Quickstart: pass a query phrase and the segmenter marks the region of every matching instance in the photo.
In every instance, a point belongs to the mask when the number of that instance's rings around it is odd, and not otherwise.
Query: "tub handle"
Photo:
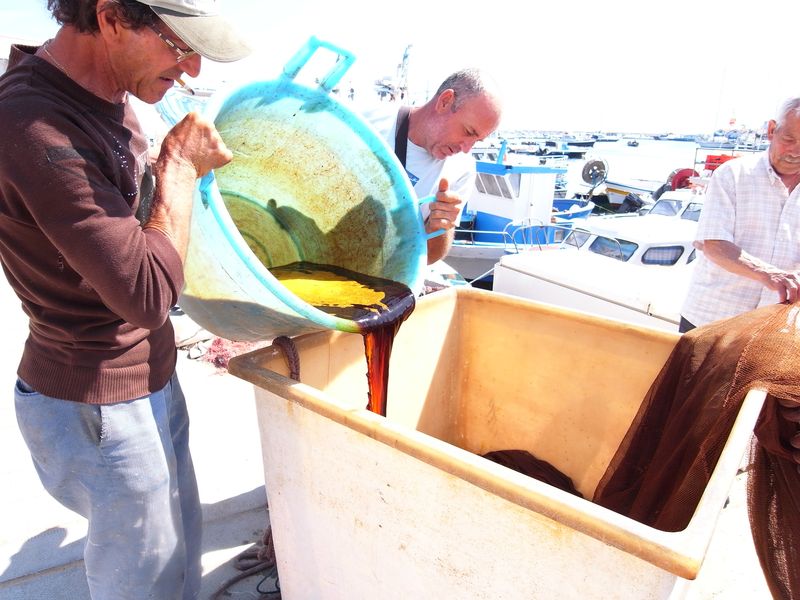
[[[312,36],[300,50],[288,61],[284,67],[282,77],[293,80],[318,48],[325,48],[338,55],[337,61],[327,75],[320,80],[319,87],[329,93],[341,79],[356,59],[353,54],[331,43]]]
[[[213,188],[215,181],[215,176],[213,170],[212,170],[201,178],[199,184],[199,189],[202,203],[204,208],[208,208],[209,202],[209,197],[213,192]]]
[[[425,238],[429,239],[440,236],[446,232],[446,229],[439,229],[430,233],[426,233]],[[433,201],[436,199],[436,195],[429,195],[431,196],[424,197],[418,200],[419,204],[425,204]]]

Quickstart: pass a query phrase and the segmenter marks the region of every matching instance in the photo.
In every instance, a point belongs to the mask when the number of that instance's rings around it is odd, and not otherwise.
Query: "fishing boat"
[[[535,246],[559,244],[572,224],[588,217],[594,208],[594,203],[588,198],[556,199],[555,192],[557,177],[566,173],[566,167],[532,161],[527,164],[505,162],[505,146],[501,146],[497,160],[476,160],[475,190],[465,206],[461,224],[456,231],[456,237],[445,262],[468,280],[491,277],[491,270],[501,256]]]
[[[662,180],[635,178],[612,178],[605,181],[605,189],[609,204],[612,206],[621,206],[626,198],[631,194],[645,200],[650,198],[666,182]]]
[[[646,215],[657,215],[665,217],[674,217],[682,219],[697,221],[703,205],[704,194],[701,185],[693,188],[685,188],[661,193],[655,203],[646,206],[634,212],[592,216],[591,223],[598,223],[604,220],[612,222],[617,222],[621,219],[636,217]]]
[[[686,294],[696,254],[693,246],[703,195],[689,190],[665,193],[648,214],[641,216],[594,217],[572,229],[557,249],[549,252],[524,252],[502,256],[494,270],[493,291],[540,301],[668,331],[677,331],[681,306]]]
[[[648,211],[664,192],[686,189],[694,185],[703,185],[707,184],[707,178],[703,179],[696,169],[688,168],[679,168],[672,171],[664,181],[645,179],[633,179],[607,180],[605,184],[605,190],[609,206],[624,209],[626,205],[633,203],[637,209],[643,208]]]

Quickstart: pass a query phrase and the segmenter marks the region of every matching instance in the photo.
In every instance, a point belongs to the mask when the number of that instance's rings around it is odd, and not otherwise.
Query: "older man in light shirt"
[[[698,228],[695,246],[702,251],[695,269],[688,294],[681,313],[681,332],[718,320],[731,317],[767,304],[797,301],[800,288],[800,189],[797,185],[800,180],[800,96],[784,102],[777,119],[768,123],[769,148],[767,152],[726,162],[715,171],[709,184]]]

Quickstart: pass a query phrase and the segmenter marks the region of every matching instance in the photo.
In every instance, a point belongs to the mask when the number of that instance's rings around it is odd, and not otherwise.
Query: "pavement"
[[[204,523],[202,600],[208,599],[226,580],[242,573],[234,567],[234,557],[261,539],[268,520],[260,444],[252,385],[230,375],[203,359],[189,359],[189,351],[180,349],[177,368],[187,401],[191,419],[190,441],[203,508]],[[16,424],[12,391],[17,365],[27,331],[27,320],[4,278],[0,276],[0,312],[3,316],[3,343],[0,347],[0,395],[0,475],[3,491],[0,497],[0,600],[90,599],[83,568],[82,554],[86,538],[86,520],[54,501],[42,488]],[[256,587],[263,577],[253,576],[231,587],[237,600],[260,599]],[[271,589],[268,581],[263,589]]]
[[[234,557],[260,540],[268,520],[260,444],[252,386],[199,358],[190,358],[187,350],[180,350],[178,371],[187,399],[191,421],[191,445],[204,513],[203,584],[200,600],[208,600],[222,583],[240,573],[234,566]],[[0,600],[60,599],[91,600],[83,571],[82,553],[86,534],[85,520],[55,502],[42,488],[16,425],[12,392],[19,355],[27,332],[27,322],[5,279],[0,277],[0,312],[3,316],[3,343],[0,347],[0,389],[4,390],[0,404],[0,476],[4,482],[0,502]],[[734,479],[728,506],[723,510],[700,575],[689,588],[688,600],[731,599],[766,600],[770,598],[754,550],[745,508],[745,473]],[[256,575],[239,582],[221,597],[248,600],[261,598],[257,588],[263,577]]]

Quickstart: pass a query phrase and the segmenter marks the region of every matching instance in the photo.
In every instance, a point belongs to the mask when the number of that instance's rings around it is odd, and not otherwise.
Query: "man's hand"
[[[455,227],[455,222],[458,217],[459,212],[462,201],[459,195],[453,192],[449,191],[449,182],[444,178],[440,180],[435,202],[430,202],[430,214],[426,222],[426,232],[429,233],[442,229],[451,229]]]
[[[232,153],[226,146],[213,124],[196,113],[190,113],[173,127],[164,138],[159,156],[154,166],[156,185],[149,221],[144,225],[144,229],[157,229],[171,240],[182,260],[185,260],[188,244],[188,235],[192,211],[193,195],[196,179],[205,175],[213,169],[225,165],[233,159]]]
[[[779,409],[779,415],[787,421],[795,423],[796,432],[789,441],[792,448],[792,456],[794,461],[797,465],[798,472],[800,472],[800,405],[791,401],[778,399]]]
[[[798,293],[800,290],[800,274],[796,271],[784,271],[776,269],[770,270],[764,273],[764,285],[778,293],[780,302],[795,303],[798,299]]]
[[[157,166],[163,168],[165,164],[172,161],[191,164],[195,171],[195,179],[203,176],[213,169],[223,166],[232,160],[233,156],[231,151],[227,148],[213,123],[193,112],[188,114],[168,132],[162,143]]]
[[[462,201],[458,194],[449,191],[449,183],[443,177],[440,181],[435,201],[430,204],[430,214],[425,223],[426,233],[432,233],[438,230],[445,230],[444,234],[428,239],[427,244],[428,263],[429,265],[445,257],[449,251],[454,237],[455,220],[457,219]]]

